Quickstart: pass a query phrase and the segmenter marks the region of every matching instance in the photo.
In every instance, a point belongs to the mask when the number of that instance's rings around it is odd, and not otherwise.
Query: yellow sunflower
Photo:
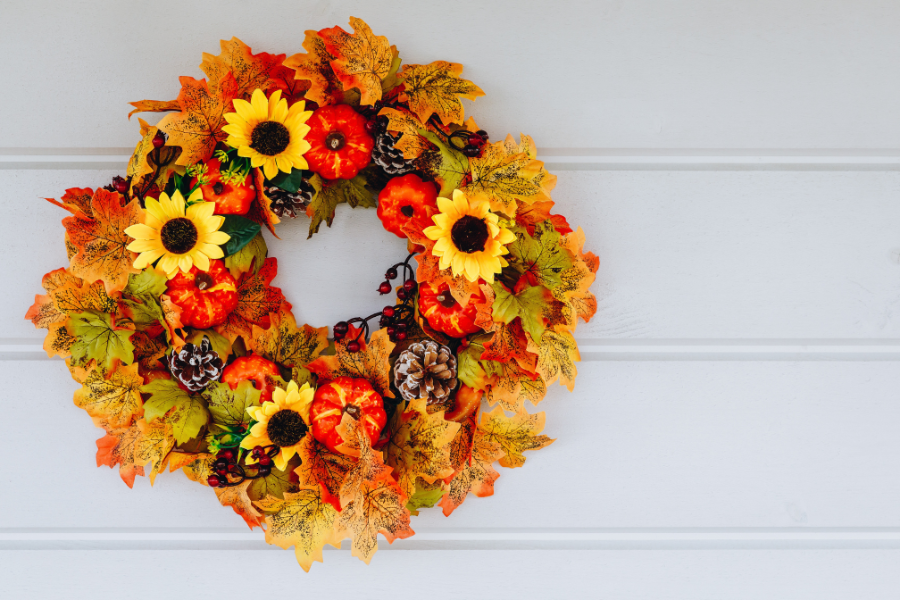
[[[136,240],[126,247],[131,251],[140,253],[134,263],[135,268],[142,269],[159,259],[158,267],[165,272],[170,279],[180,270],[187,273],[195,264],[201,271],[208,271],[211,259],[222,258],[224,254],[220,246],[230,240],[230,236],[224,232],[218,231],[224,222],[224,217],[214,215],[215,203],[203,201],[201,189],[197,188],[190,196],[187,207],[181,192],[176,190],[172,196],[162,193],[158,201],[147,197],[145,204],[144,223],[131,226],[123,231]]]
[[[474,282],[481,278],[491,284],[494,280],[494,274],[500,272],[509,263],[501,256],[508,253],[506,245],[515,239],[515,235],[509,230],[498,225],[498,216],[491,211],[487,202],[477,200],[472,202],[459,190],[454,190],[452,200],[442,197],[437,199],[439,214],[433,216],[434,226],[424,228],[423,232],[430,240],[437,240],[431,251],[434,256],[440,257],[440,269],[451,268],[454,276],[464,275],[469,281]]]
[[[248,435],[241,441],[241,448],[252,449],[258,446],[279,446],[279,452],[274,458],[274,465],[280,470],[284,471],[290,458],[296,454],[300,443],[308,430],[309,407],[314,398],[315,392],[306,382],[301,389],[294,380],[288,384],[287,390],[276,388],[273,393],[273,400],[254,407],[247,408],[247,412],[256,423],[252,426]],[[251,455],[247,455],[246,462],[251,464],[258,461]]]
[[[221,129],[230,135],[226,140],[227,144],[238,149],[238,156],[250,158],[252,168],[262,167],[266,178],[272,179],[281,171],[290,173],[292,168],[307,169],[308,165],[302,155],[310,149],[310,144],[304,139],[310,128],[306,123],[313,112],[304,110],[305,102],[300,101],[288,108],[287,101],[281,98],[281,90],[276,90],[267,100],[262,90],[257,89],[253,92],[250,103],[239,98],[232,101],[236,112],[223,115],[229,124]]]

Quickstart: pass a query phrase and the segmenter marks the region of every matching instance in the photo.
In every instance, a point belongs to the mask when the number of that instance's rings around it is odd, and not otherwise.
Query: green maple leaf
[[[237,279],[241,273],[249,271],[252,266],[254,275],[258,273],[268,253],[267,245],[261,233],[258,233],[255,237],[238,251],[224,258],[224,263],[234,277]]]
[[[437,150],[431,150],[422,154],[414,163],[417,169],[425,173],[435,180],[440,186],[439,196],[449,198],[469,171],[469,159],[459,151],[445,143],[433,132],[420,129],[418,133],[436,146]]]
[[[157,379],[141,387],[141,392],[152,396],[144,404],[144,417],[149,423],[161,418],[171,425],[176,442],[182,444],[196,437],[209,420],[209,412],[203,398],[198,395],[193,395],[180,388],[175,380],[167,380]]]
[[[472,338],[466,347],[458,353],[458,378],[466,385],[474,389],[485,389],[486,385],[487,374],[480,359],[485,350],[484,343],[492,338],[490,334],[482,334]]]
[[[551,290],[562,283],[561,273],[574,265],[572,257],[561,245],[561,237],[548,220],[535,225],[534,236],[530,236],[524,228],[518,227],[512,228],[517,238],[507,246],[509,253],[507,257],[511,265],[522,274],[530,273],[534,276],[538,283]]]
[[[418,509],[423,508],[431,508],[440,501],[446,491],[441,487],[440,482],[429,484],[420,478],[416,482],[416,487],[415,491],[406,504],[406,508],[414,515],[418,515]]]
[[[166,278],[152,269],[146,268],[138,274],[130,275],[128,283],[124,289],[123,293],[132,297],[140,297],[145,295],[149,295],[157,298],[166,291],[167,283]]]
[[[336,207],[344,202],[354,208],[359,207],[371,208],[376,206],[372,193],[366,187],[366,181],[362,176],[357,176],[352,179],[340,179],[326,182],[319,175],[315,175],[309,180],[317,192],[308,206],[311,213],[311,220],[308,238],[319,231],[320,225],[324,221],[329,228],[333,221]]]
[[[501,282],[493,282],[492,287],[495,294],[495,299],[492,309],[493,320],[509,324],[518,316],[521,320],[523,329],[530,335],[533,340],[539,341],[546,327],[542,315],[543,310],[545,305],[552,301],[552,295],[542,286],[531,286],[516,294],[510,293]]]
[[[134,332],[133,330],[116,328],[111,315],[94,311],[87,311],[70,314],[70,325],[76,339],[70,349],[73,365],[86,365],[92,358],[107,372],[111,369],[116,359],[127,365],[134,363],[134,347],[129,338]]]
[[[215,382],[209,385],[202,393],[203,397],[207,400],[212,422],[216,425],[229,427],[248,426],[251,419],[247,412],[247,408],[260,405],[260,390],[255,389],[251,381],[242,381],[234,391],[227,383]]]
[[[295,492],[299,487],[298,483],[291,481],[291,474],[300,464],[298,457],[294,456],[288,463],[286,471],[281,471],[273,467],[269,475],[259,478],[253,479],[247,490],[247,494],[252,500],[256,501],[264,499],[270,495],[283,500],[285,492]]]

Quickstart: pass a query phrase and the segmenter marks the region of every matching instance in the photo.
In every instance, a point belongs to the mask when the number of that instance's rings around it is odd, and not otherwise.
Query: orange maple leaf
[[[324,501],[330,503],[337,511],[341,510],[339,493],[347,473],[355,465],[355,459],[343,454],[334,453],[310,435],[306,435],[299,445],[298,455],[302,462],[294,471],[298,476],[301,485],[320,485]]]
[[[577,374],[575,363],[581,359],[574,337],[568,331],[558,331],[546,329],[538,342],[529,339],[529,351],[538,354],[537,372],[547,386],[558,379],[560,383],[573,392],[575,378]]]
[[[103,370],[92,363],[92,366],[87,369],[82,388],[74,393],[74,405],[87,411],[90,416],[102,418],[114,428],[128,427],[132,422],[134,417],[143,414],[140,389],[144,380],[138,372],[138,365],[118,366],[106,375]]]
[[[106,435],[96,441],[98,449],[97,456],[97,467],[105,465],[112,468],[118,465],[120,476],[129,488],[133,487],[135,476],[144,476],[144,468],[136,464],[134,454],[136,442],[142,434],[136,423],[124,428],[113,428],[103,420],[94,421],[106,430]]]
[[[322,30],[318,33],[324,41],[327,52],[335,57],[331,62],[332,69],[342,84],[345,91],[356,87],[361,93],[360,104],[371,105],[382,98],[382,80],[390,74],[395,54],[386,37],[374,35],[368,25],[363,20],[350,16],[350,24],[355,33],[350,34],[338,26]]]
[[[248,211],[244,216],[247,218],[264,226],[277,238],[278,237],[275,232],[274,225],[280,222],[280,218],[271,210],[271,201],[265,193],[265,180],[264,175],[261,169],[257,168],[252,169],[254,185],[256,192],[256,196]]]
[[[258,88],[267,93],[274,85],[285,56],[284,54],[274,55],[265,52],[253,54],[251,48],[234,36],[231,40],[220,40],[221,51],[219,55],[204,53],[200,67],[209,78],[209,86],[216,89],[230,73],[236,83],[235,97],[249,100],[254,90]]]
[[[217,143],[224,141],[228,135],[221,130],[225,123],[224,114],[233,111],[232,102],[238,95],[238,85],[233,76],[229,73],[223,76],[216,87],[210,88],[205,79],[197,80],[190,77],[179,77],[182,87],[177,99],[182,111],[175,113],[168,113],[156,126],[169,136],[167,144],[181,147],[182,151],[176,162],[177,165],[187,165],[208,159],[212,155]]]
[[[494,494],[494,484],[500,475],[491,464],[502,456],[503,452],[499,444],[489,439],[480,431],[474,427],[474,414],[473,419],[462,427],[457,435],[469,437],[459,441],[462,466],[449,482],[449,491],[445,494],[440,503],[444,515],[448,516],[463,503],[469,493],[479,497],[487,497]]]
[[[50,198],[45,198],[49,202],[83,218],[90,218],[92,212],[91,203],[94,193],[93,189],[89,188],[68,188],[65,192],[61,200],[57,200]]]
[[[142,219],[142,211],[137,201],[132,201],[122,206],[122,195],[99,188],[91,198],[91,216],[87,218],[78,215],[64,218],[62,222],[66,230],[69,241],[76,250],[70,261],[71,273],[91,283],[101,279],[108,294],[121,291],[127,285],[129,274],[141,272],[132,266],[136,255],[125,247],[133,240],[123,232],[127,227],[140,223]]]
[[[395,344],[388,339],[387,329],[381,329],[372,334],[367,344],[361,337],[359,341],[361,348],[359,352],[352,353],[347,350],[346,343],[335,343],[336,354],[331,356],[322,356],[307,365],[307,369],[316,374],[323,380],[331,380],[343,376],[367,379],[382,397],[395,397],[390,388],[390,367],[389,358]],[[355,339],[359,330],[351,325],[344,339],[347,341]]]
[[[332,68],[331,62],[335,57],[328,52],[324,41],[317,31],[307,30],[302,45],[308,52],[293,55],[284,60],[284,66],[294,70],[296,79],[310,82],[305,98],[321,106],[343,102],[343,88]]]
[[[406,64],[399,76],[404,88],[399,97],[400,102],[408,102],[409,109],[416,114],[421,121],[426,122],[435,113],[445,125],[462,123],[464,119],[464,108],[459,97],[471,100],[484,95],[483,91],[473,82],[459,78],[464,65],[442,61],[436,61],[426,65]]]
[[[255,527],[261,527],[264,521],[263,515],[256,508],[253,504],[247,493],[247,489],[254,480],[246,479],[240,484],[231,486],[215,488],[215,492],[222,506],[231,506],[235,513],[242,517],[251,530]]]
[[[149,475],[151,486],[154,482],[156,475],[164,471],[169,453],[174,446],[175,440],[169,424],[160,419],[151,424],[142,419],[136,422],[140,433],[134,444],[134,458],[135,464],[143,466],[149,464],[151,469]]]
[[[215,329],[233,342],[240,335],[246,339],[250,338],[253,326],[268,327],[270,322],[269,313],[290,312],[291,305],[287,304],[281,289],[270,285],[277,273],[277,259],[273,257],[265,259],[261,268],[255,272],[252,263],[237,279],[236,286],[238,297],[237,307],[228,315],[228,319]]]

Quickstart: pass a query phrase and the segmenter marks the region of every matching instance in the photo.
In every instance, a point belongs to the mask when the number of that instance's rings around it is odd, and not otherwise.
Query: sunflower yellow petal
[[[466,256],[465,263],[465,269],[466,277],[468,280],[473,282],[478,280],[480,269],[479,259],[474,256],[470,254],[471,255]]]
[[[258,88],[253,93],[250,101],[254,113],[254,117],[264,121],[268,116],[268,112],[269,104],[262,90]]]
[[[174,255],[168,253],[162,256],[158,264],[158,268],[165,272],[170,280],[178,272],[178,258]]]
[[[263,166],[263,170],[265,175],[267,179],[273,179],[278,175],[279,171],[278,165],[274,159],[270,157],[265,162]]]
[[[213,216],[216,205],[212,202],[199,202],[188,207],[185,216],[196,224],[201,224],[206,220]]]
[[[141,253],[146,252],[160,250],[165,251],[160,240],[158,238],[154,239],[143,239],[135,240],[126,247],[129,251]]]
[[[133,264],[134,268],[141,269],[145,268],[154,262],[165,254],[165,249],[159,249],[157,250],[152,250],[141,253],[135,260]]]
[[[153,217],[159,221],[165,221],[165,214],[160,205],[159,201],[155,199],[151,198],[145,198],[145,208],[148,213]]]
[[[190,252],[190,257],[194,265],[200,270],[205,272],[209,271],[210,265],[210,259],[206,254],[199,250],[195,247],[196,248]]]

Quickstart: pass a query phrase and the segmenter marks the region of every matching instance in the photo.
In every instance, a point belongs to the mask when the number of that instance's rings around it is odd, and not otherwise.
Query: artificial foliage
[[[292,55],[255,53],[237,38],[222,42],[220,55],[203,54],[204,80],[184,76],[176,99],[135,101],[133,113],[165,113],[155,126],[139,118],[138,142],[124,172],[102,189],[70,188],[51,202],[69,213],[62,221],[68,266],[48,273],[26,318],[46,331],[45,352],[63,358],[79,387],[73,399],[105,433],[97,442],[97,464],[117,469],[124,482],[181,470],[252,527],[264,528],[266,542],[294,550],[303,569],[322,559],[322,548],[349,539],[353,554],[368,563],[377,549],[379,534],[389,542],[414,535],[409,517],[434,506],[448,516],[468,498],[493,495],[498,469],[523,466],[526,452],[548,446],[544,412],[531,412],[554,382],[573,389],[579,353],[573,334],[578,320],[590,321],[597,307],[590,289],[598,267],[598,257],[584,250],[585,235],[552,210],[555,176],[546,171],[530,136],[495,141],[465,113],[462,101],[484,95],[456,63],[404,64],[396,48],[358,19],[350,18],[351,32],[338,27],[306,32],[301,51]],[[328,328],[297,323],[283,291],[273,284],[279,267],[264,241],[285,218],[308,218],[310,238],[330,226],[342,204],[376,210],[383,227],[403,240],[376,293],[394,297],[376,314],[343,320]]]

